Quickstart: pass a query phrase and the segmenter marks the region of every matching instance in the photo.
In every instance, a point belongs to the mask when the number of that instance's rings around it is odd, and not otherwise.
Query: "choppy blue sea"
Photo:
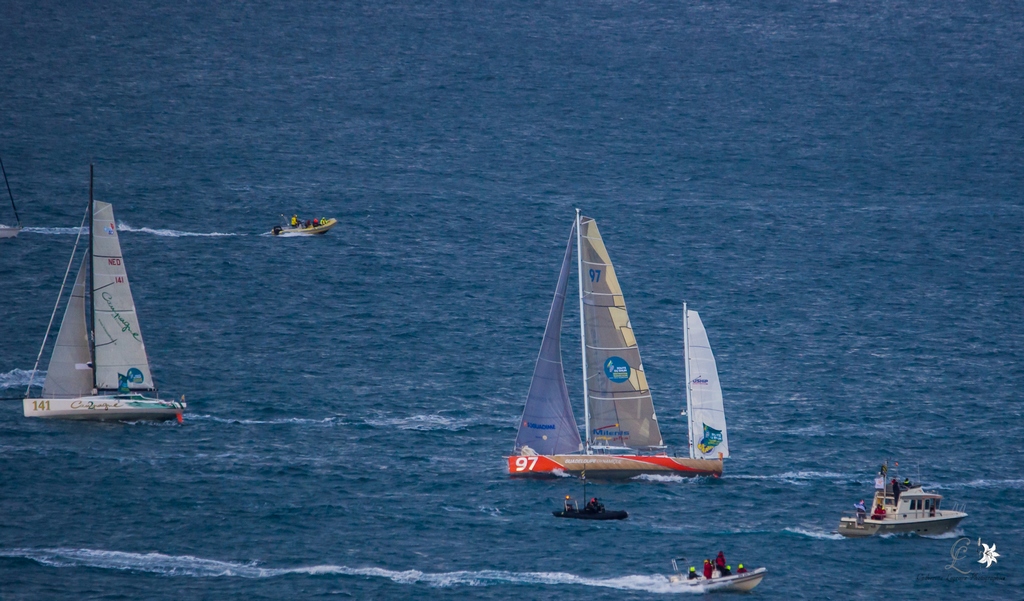
[[[463,2],[67,2],[8,0],[0,17],[0,151],[26,231],[0,242],[0,396],[18,397],[29,379],[86,205],[89,163],[96,164],[96,198],[112,203],[154,376],[164,396],[187,396],[185,423],[79,423],[25,419],[19,401],[0,401],[0,599],[666,599],[671,557],[696,565],[723,549],[730,562],[770,569],[753,599],[1024,599],[1024,413],[1024,8],[1016,2],[553,1]],[[618,523],[566,523],[550,516],[562,495],[580,493],[578,480],[510,480],[505,470],[576,206],[599,223],[622,284],[667,444],[685,454],[681,303],[700,311],[719,363],[732,453],[720,480],[665,478],[593,483],[591,491],[632,516]],[[833,533],[841,513],[871,494],[874,471],[887,458],[971,514],[951,536],[845,540]],[[338,217],[341,223],[323,238],[277,239],[264,233],[294,212]],[[562,342],[570,392],[581,417],[577,312],[569,302]],[[955,540],[971,540],[962,578],[947,568]],[[988,569],[973,554],[979,540],[1001,554]],[[4,197],[0,222],[14,221]]]

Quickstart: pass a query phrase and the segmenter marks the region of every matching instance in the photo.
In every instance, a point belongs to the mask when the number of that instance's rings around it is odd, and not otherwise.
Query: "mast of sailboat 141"
[[[94,271],[93,248],[94,237],[93,233],[94,227],[93,175],[93,164],[90,164],[89,195],[89,205],[88,210],[89,232],[88,275],[88,294],[87,303],[89,320],[87,318],[89,347],[92,364],[93,390],[96,390],[96,364],[95,341],[95,322],[94,293]]]
[[[591,433],[589,407],[588,376],[587,369],[586,342],[584,315],[584,289],[581,232],[581,218],[580,211],[577,207],[576,216],[577,248],[580,314],[582,371],[583,381],[583,397],[586,437],[586,453],[591,455]]]
[[[695,458],[693,439],[693,430],[691,400],[690,377],[689,354],[688,322],[687,309],[685,301],[683,307],[683,324],[684,346],[684,355],[683,355],[685,375],[685,386],[686,406],[688,431],[689,453],[691,458]]]

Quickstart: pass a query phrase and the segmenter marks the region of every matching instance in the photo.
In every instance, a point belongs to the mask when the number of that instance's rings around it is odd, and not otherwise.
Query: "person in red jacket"
[[[709,559],[705,559],[703,570],[704,578],[710,580],[712,576],[713,568],[711,561]]]
[[[724,558],[724,554],[721,550],[716,558],[715,563],[719,571],[723,574],[725,573],[726,563],[725,556]]]

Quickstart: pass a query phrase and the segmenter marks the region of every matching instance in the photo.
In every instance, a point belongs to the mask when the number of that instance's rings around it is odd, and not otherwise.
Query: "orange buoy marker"
[[[181,412],[178,412],[176,415],[177,421],[179,424],[183,424],[183,416]]]

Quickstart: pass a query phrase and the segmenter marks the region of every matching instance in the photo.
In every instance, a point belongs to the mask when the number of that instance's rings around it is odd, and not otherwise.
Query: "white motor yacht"
[[[885,483],[883,487],[877,488],[872,504],[863,511],[848,512],[841,518],[838,530],[839,534],[849,537],[866,537],[882,534],[895,534],[914,533],[920,535],[937,535],[953,530],[966,515],[964,504],[956,505],[951,509],[941,509],[942,495],[924,490],[922,486],[912,484],[905,490],[899,483],[895,485],[898,490],[894,492],[892,483]]]

